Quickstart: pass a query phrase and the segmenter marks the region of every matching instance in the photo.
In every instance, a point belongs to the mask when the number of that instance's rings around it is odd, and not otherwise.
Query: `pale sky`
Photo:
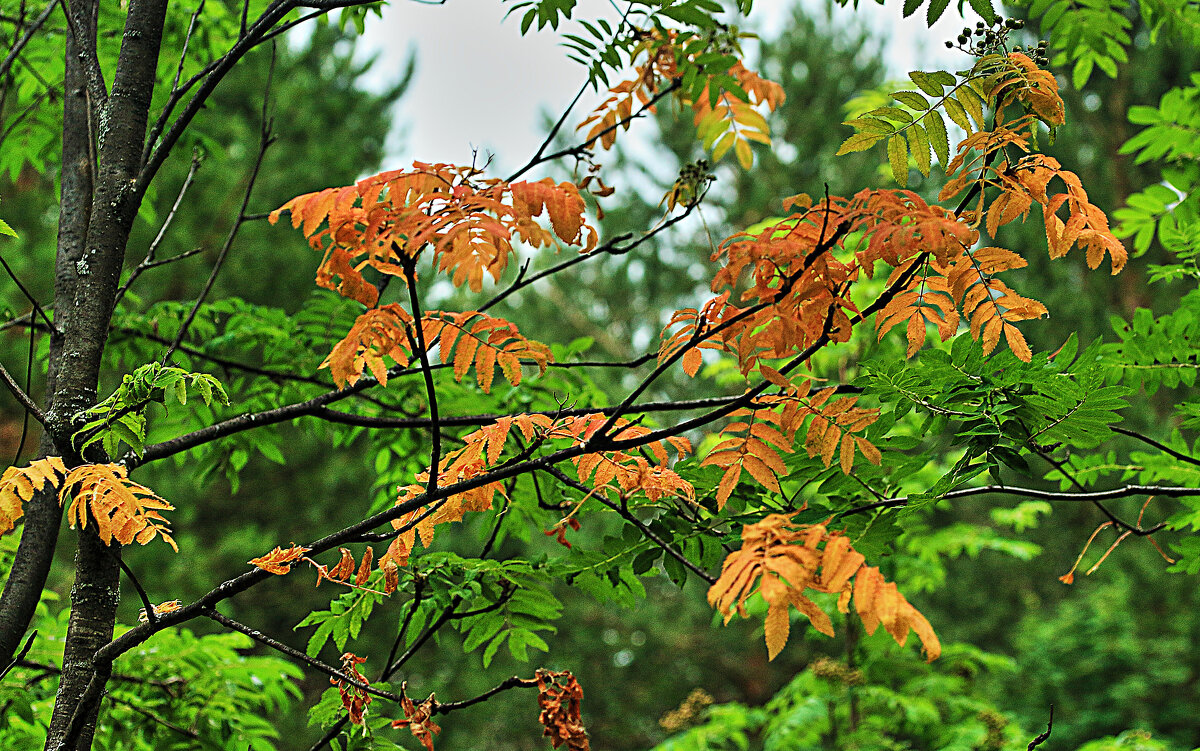
[[[374,73],[381,83],[398,77],[411,50],[416,52],[417,66],[414,82],[397,107],[397,122],[401,129],[385,168],[407,167],[413,160],[470,164],[473,146],[479,150],[481,163],[487,153],[495,154],[489,173],[501,176],[523,163],[534,152],[543,134],[543,112],[561,112],[586,78],[586,70],[566,57],[559,33],[576,31],[578,27],[520,35],[519,14],[502,21],[507,5],[497,0],[447,0],[442,4],[392,0],[381,18],[369,17],[363,41],[364,52],[380,54]],[[903,19],[899,0],[880,6],[864,0],[860,14],[849,8],[835,8],[835,20],[865,18],[888,40],[888,55],[896,78],[917,67],[965,67],[969,62],[961,53],[945,50],[943,41],[953,37],[966,24],[951,7],[932,31],[924,25],[924,7],[908,19]],[[789,0],[758,0],[752,13],[762,36],[770,38],[793,2]],[[614,13],[608,0],[579,0],[574,16],[587,18]],[[570,119],[571,128],[604,97],[590,91]]]

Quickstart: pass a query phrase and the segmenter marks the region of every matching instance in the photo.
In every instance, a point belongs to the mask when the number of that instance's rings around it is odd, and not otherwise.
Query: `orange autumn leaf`
[[[335,383],[340,387],[356,384],[365,369],[369,371],[381,385],[386,386],[388,378],[385,357],[401,367],[407,365],[411,356],[411,325],[414,319],[402,306],[393,303],[366,312],[358,317],[349,332],[333,349],[320,366],[329,368]]]
[[[515,325],[503,319],[474,311],[467,311],[459,313],[432,312],[423,319],[423,333],[427,343],[439,340],[442,363],[453,363],[454,378],[460,382],[470,368],[475,367],[478,385],[486,393],[490,393],[494,377],[495,367],[499,366],[506,380],[514,387],[521,383],[521,360],[531,361],[538,366],[540,373],[544,374],[548,364],[553,358],[547,345],[528,339],[521,335]]]
[[[273,225],[285,210],[290,213],[293,227],[301,230],[313,248],[324,252],[316,283],[372,307],[378,299],[378,288],[364,280],[362,270],[368,267],[387,275],[406,277],[405,264],[428,248],[432,251],[437,270],[447,273],[456,286],[466,285],[478,292],[486,275],[497,281],[509,262],[515,238],[537,247],[552,244],[554,235],[569,244],[592,249],[598,236],[584,217],[585,206],[578,187],[568,182],[509,183],[495,178],[482,178],[480,170],[452,165],[415,162],[411,170],[395,170],[368,177],[351,186],[333,188],[298,196],[269,214]],[[534,220],[542,215],[549,219],[553,234]]]
[[[67,515],[71,528],[87,526],[89,520],[95,524],[98,535],[104,543],[109,544],[114,540],[123,546],[135,542],[144,545],[158,535],[178,553],[178,548],[170,534],[166,521],[159,512],[173,510],[173,506],[145,487],[128,479],[127,469],[121,464],[85,464],[70,470],[65,477],[59,496],[60,504],[65,503],[69,491],[73,491]]]
[[[153,612],[155,616],[159,616],[182,609],[182,605],[181,601],[177,599],[152,606]],[[149,617],[145,608],[142,608],[139,612],[138,619],[140,623],[149,623]]]
[[[292,564],[302,559],[310,549],[294,544],[286,548],[276,547],[264,556],[252,559],[247,562],[274,575],[283,575],[288,573]]]
[[[789,630],[788,608],[794,607],[822,633],[833,636],[832,623],[822,609],[804,594],[806,589],[839,595],[838,609],[845,614],[853,593],[855,608],[869,635],[881,625],[902,646],[910,629],[918,634],[929,662],[940,656],[940,643],[927,620],[906,601],[894,584],[886,582],[877,568],[866,566],[864,557],[852,548],[848,538],[840,532],[829,532],[824,525],[793,524],[791,515],[772,514],[757,523],[743,527],[741,548],[729,554],[723,565],[720,579],[708,590],[708,602],[730,621],[735,611],[744,616],[746,599],[757,592],[768,604],[765,634],[770,659],[774,659],[786,644]]]
[[[30,463],[27,467],[21,468],[11,466],[5,469],[0,479],[0,535],[14,528],[16,521],[24,515],[23,504],[32,499],[33,495],[47,486],[53,489],[58,488],[62,477],[67,471],[60,457],[50,456]]]

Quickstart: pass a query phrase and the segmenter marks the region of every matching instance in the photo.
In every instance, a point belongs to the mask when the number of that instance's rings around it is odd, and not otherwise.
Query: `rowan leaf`
[[[102,542],[110,545],[114,539],[123,546],[135,542],[144,545],[156,536],[160,536],[178,553],[178,548],[170,534],[166,521],[159,512],[173,510],[173,506],[157,496],[149,489],[128,479],[126,467],[119,464],[85,464],[70,470],[66,475],[59,493],[60,506],[70,494],[71,502],[67,512],[70,528],[83,527],[92,521]]]
[[[917,632],[929,661],[940,655],[940,644],[928,621],[905,600],[894,584],[885,581],[877,568],[866,566],[864,556],[853,549],[848,538],[841,532],[830,532],[824,525],[794,524],[791,515],[773,514],[742,528],[742,546],[725,557],[720,576],[707,592],[708,602],[729,621],[735,611],[745,616],[744,604],[756,592],[768,603],[765,631],[769,659],[774,659],[783,649],[789,636],[788,608],[794,607],[820,631],[833,636],[832,625],[824,612],[805,596],[806,589],[839,595],[839,610],[845,613],[852,592],[857,612],[868,633],[873,633],[881,623],[900,645],[904,645],[909,629]]]
[[[60,457],[51,456],[31,462],[28,466],[21,468],[13,466],[6,468],[0,478],[0,536],[14,528],[15,524],[24,514],[24,503],[32,499],[34,493],[43,490],[47,485],[52,489],[57,489],[67,471]]]
[[[276,547],[264,556],[251,559],[249,563],[272,574],[283,575],[288,573],[292,564],[304,558],[309,549],[293,544],[287,548]]]
[[[908,173],[907,146],[903,135],[893,135],[888,142],[888,156],[892,174],[896,182],[902,187],[907,185]]]

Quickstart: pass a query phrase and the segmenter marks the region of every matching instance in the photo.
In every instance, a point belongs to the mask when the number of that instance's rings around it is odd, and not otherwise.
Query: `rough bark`
[[[90,135],[91,109],[88,98],[86,76],[72,34],[66,34],[60,211],[54,283],[54,306],[56,325],[60,326],[71,317],[76,283],[76,263],[82,259],[91,210],[93,153]],[[61,510],[54,491],[37,494],[26,506],[21,539],[11,572],[0,598],[0,663],[5,663],[13,657],[33,616],[47,577],[61,525]],[[95,44],[98,4],[95,0],[76,0],[71,5],[73,23],[84,44]],[[54,396],[62,351],[62,338],[52,333],[50,343],[46,413],[56,415]],[[49,429],[42,433],[38,456],[61,455]]]
[[[70,431],[71,416],[95,403],[98,375],[129,234],[137,211],[136,182],[139,172],[167,5],[166,0],[131,0],[111,92],[99,113],[96,134],[97,169],[83,255],[75,263],[75,290],[70,317],[63,321],[63,346],[52,399],[53,421],[57,429]],[[75,578],[63,670],[47,740],[46,749],[89,749],[99,706],[98,701],[81,708],[80,700],[93,674],[94,653],[111,640],[119,594],[119,547],[102,544],[91,526],[79,530]]]

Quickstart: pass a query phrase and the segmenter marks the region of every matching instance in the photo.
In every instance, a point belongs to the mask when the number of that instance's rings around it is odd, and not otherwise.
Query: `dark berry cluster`
[[[946,48],[958,48],[972,55],[979,56],[1006,51],[1009,33],[1024,28],[1025,22],[1020,19],[998,19],[990,23],[978,21],[974,29],[968,27],[964,28],[955,41],[946,41]],[[1031,48],[1028,52],[1036,64],[1047,65],[1046,56],[1047,43],[1042,39],[1036,48]],[[1023,51],[1020,46],[1015,46],[1012,51]]]
[[[705,159],[701,159],[694,163],[686,164],[681,168],[679,178],[677,182],[691,186],[699,186],[716,179],[709,173],[709,162]]]
[[[1047,51],[1048,42],[1044,39],[1039,41],[1036,47],[1031,47],[1026,51],[1019,45],[1013,48],[1013,52],[1023,52],[1027,53],[1034,63],[1041,67],[1047,67],[1049,63]]]

